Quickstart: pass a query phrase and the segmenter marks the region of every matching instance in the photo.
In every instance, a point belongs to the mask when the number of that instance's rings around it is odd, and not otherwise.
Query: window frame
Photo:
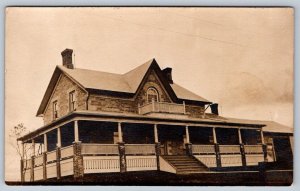
[[[57,119],[58,117],[58,101],[56,100],[52,102],[52,106],[53,112],[52,110],[53,116],[53,120]]]
[[[69,112],[75,111],[76,109],[76,105],[75,92],[77,91],[73,90],[71,91],[70,91],[68,95],[69,97]]]
[[[154,101],[159,102],[159,94],[157,89],[153,87],[149,87],[147,90],[146,95],[147,93],[147,102],[150,103],[152,102],[152,97],[150,101],[149,99],[149,95],[154,96],[156,96],[156,100]],[[156,91],[156,95],[152,94],[148,94],[150,93],[148,92],[153,90],[155,93]]]

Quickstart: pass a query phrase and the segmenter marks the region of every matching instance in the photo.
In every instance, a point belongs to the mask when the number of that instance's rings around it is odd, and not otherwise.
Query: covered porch
[[[84,176],[84,174],[95,173],[157,170],[168,171],[168,161],[164,160],[163,156],[168,155],[187,155],[195,158],[209,168],[219,168],[226,167],[258,165],[259,162],[266,162],[266,154],[263,136],[261,128],[220,125],[203,124],[187,122],[170,122],[138,120],[128,120],[112,119],[106,120],[95,118],[79,117],[81,118],[74,118],[59,125],[50,128],[23,141],[24,144],[32,144],[32,158],[21,161],[21,171],[22,181],[35,181],[52,178],[59,178],[63,176],[74,176],[74,178],[79,178]]]

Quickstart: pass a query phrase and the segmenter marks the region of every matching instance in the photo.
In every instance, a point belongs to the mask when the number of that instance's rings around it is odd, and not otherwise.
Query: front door
[[[169,141],[165,141],[161,146],[161,154],[164,155],[184,155],[184,149],[183,142],[179,141],[167,140]]]

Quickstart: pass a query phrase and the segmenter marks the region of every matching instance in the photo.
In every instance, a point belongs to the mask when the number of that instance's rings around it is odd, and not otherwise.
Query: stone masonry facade
[[[154,87],[158,92],[159,96],[159,100],[162,102],[171,102],[170,98],[169,97],[160,83],[157,76],[154,71],[152,71],[147,78],[135,99],[128,99],[111,97],[96,95],[90,95],[88,103],[89,105],[89,110],[98,111],[112,112],[127,113],[138,113],[138,104],[142,105],[146,104],[147,96],[147,89],[150,87]]]
[[[57,100],[58,114],[58,118],[68,114],[69,112],[69,93],[75,90],[75,106],[76,110],[86,110],[88,105],[88,110],[93,111],[113,112],[124,113],[138,113],[138,104],[143,105],[147,103],[147,89],[151,87],[155,88],[158,92],[160,102],[167,102],[171,103],[172,101],[163,87],[155,72],[151,71],[147,78],[144,82],[135,98],[128,99],[124,98],[112,97],[93,94],[90,94],[87,100],[87,93],[80,87],[66,76],[67,75],[62,74],[58,82],[46,108],[44,115],[44,123],[48,124],[53,121],[53,102]],[[190,117],[194,117],[199,118],[203,117],[204,107],[190,105],[186,105],[186,112]]]
[[[54,120],[53,117],[53,102],[57,100],[58,114],[58,118],[66,115],[70,112],[69,109],[69,93],[75,90],[75,106],[76,110],[85,110],[86,108],[86,104],[87,94],[75,83],[71,80],[65,75],[61,73],[60,79],[59,79],[51,97],[45,110],[44,115],[44,125],[48,124]]]

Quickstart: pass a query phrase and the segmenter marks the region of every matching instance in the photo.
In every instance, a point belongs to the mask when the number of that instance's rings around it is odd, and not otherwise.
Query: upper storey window
[[[73,91],[69,93],[69,109],[70,111],[74,111],[75,109],[75,91]]]
[[[154,102],[158,102],[159,100],[158,92],[155,88],[151,87],[149,89],[148,87],[147,94],[147,99],[148,103],[151,103],[153,99]]]
[[[53,104],[53,120],[57,119],[58,117],[58,110],[57,101],[54,101]]]

